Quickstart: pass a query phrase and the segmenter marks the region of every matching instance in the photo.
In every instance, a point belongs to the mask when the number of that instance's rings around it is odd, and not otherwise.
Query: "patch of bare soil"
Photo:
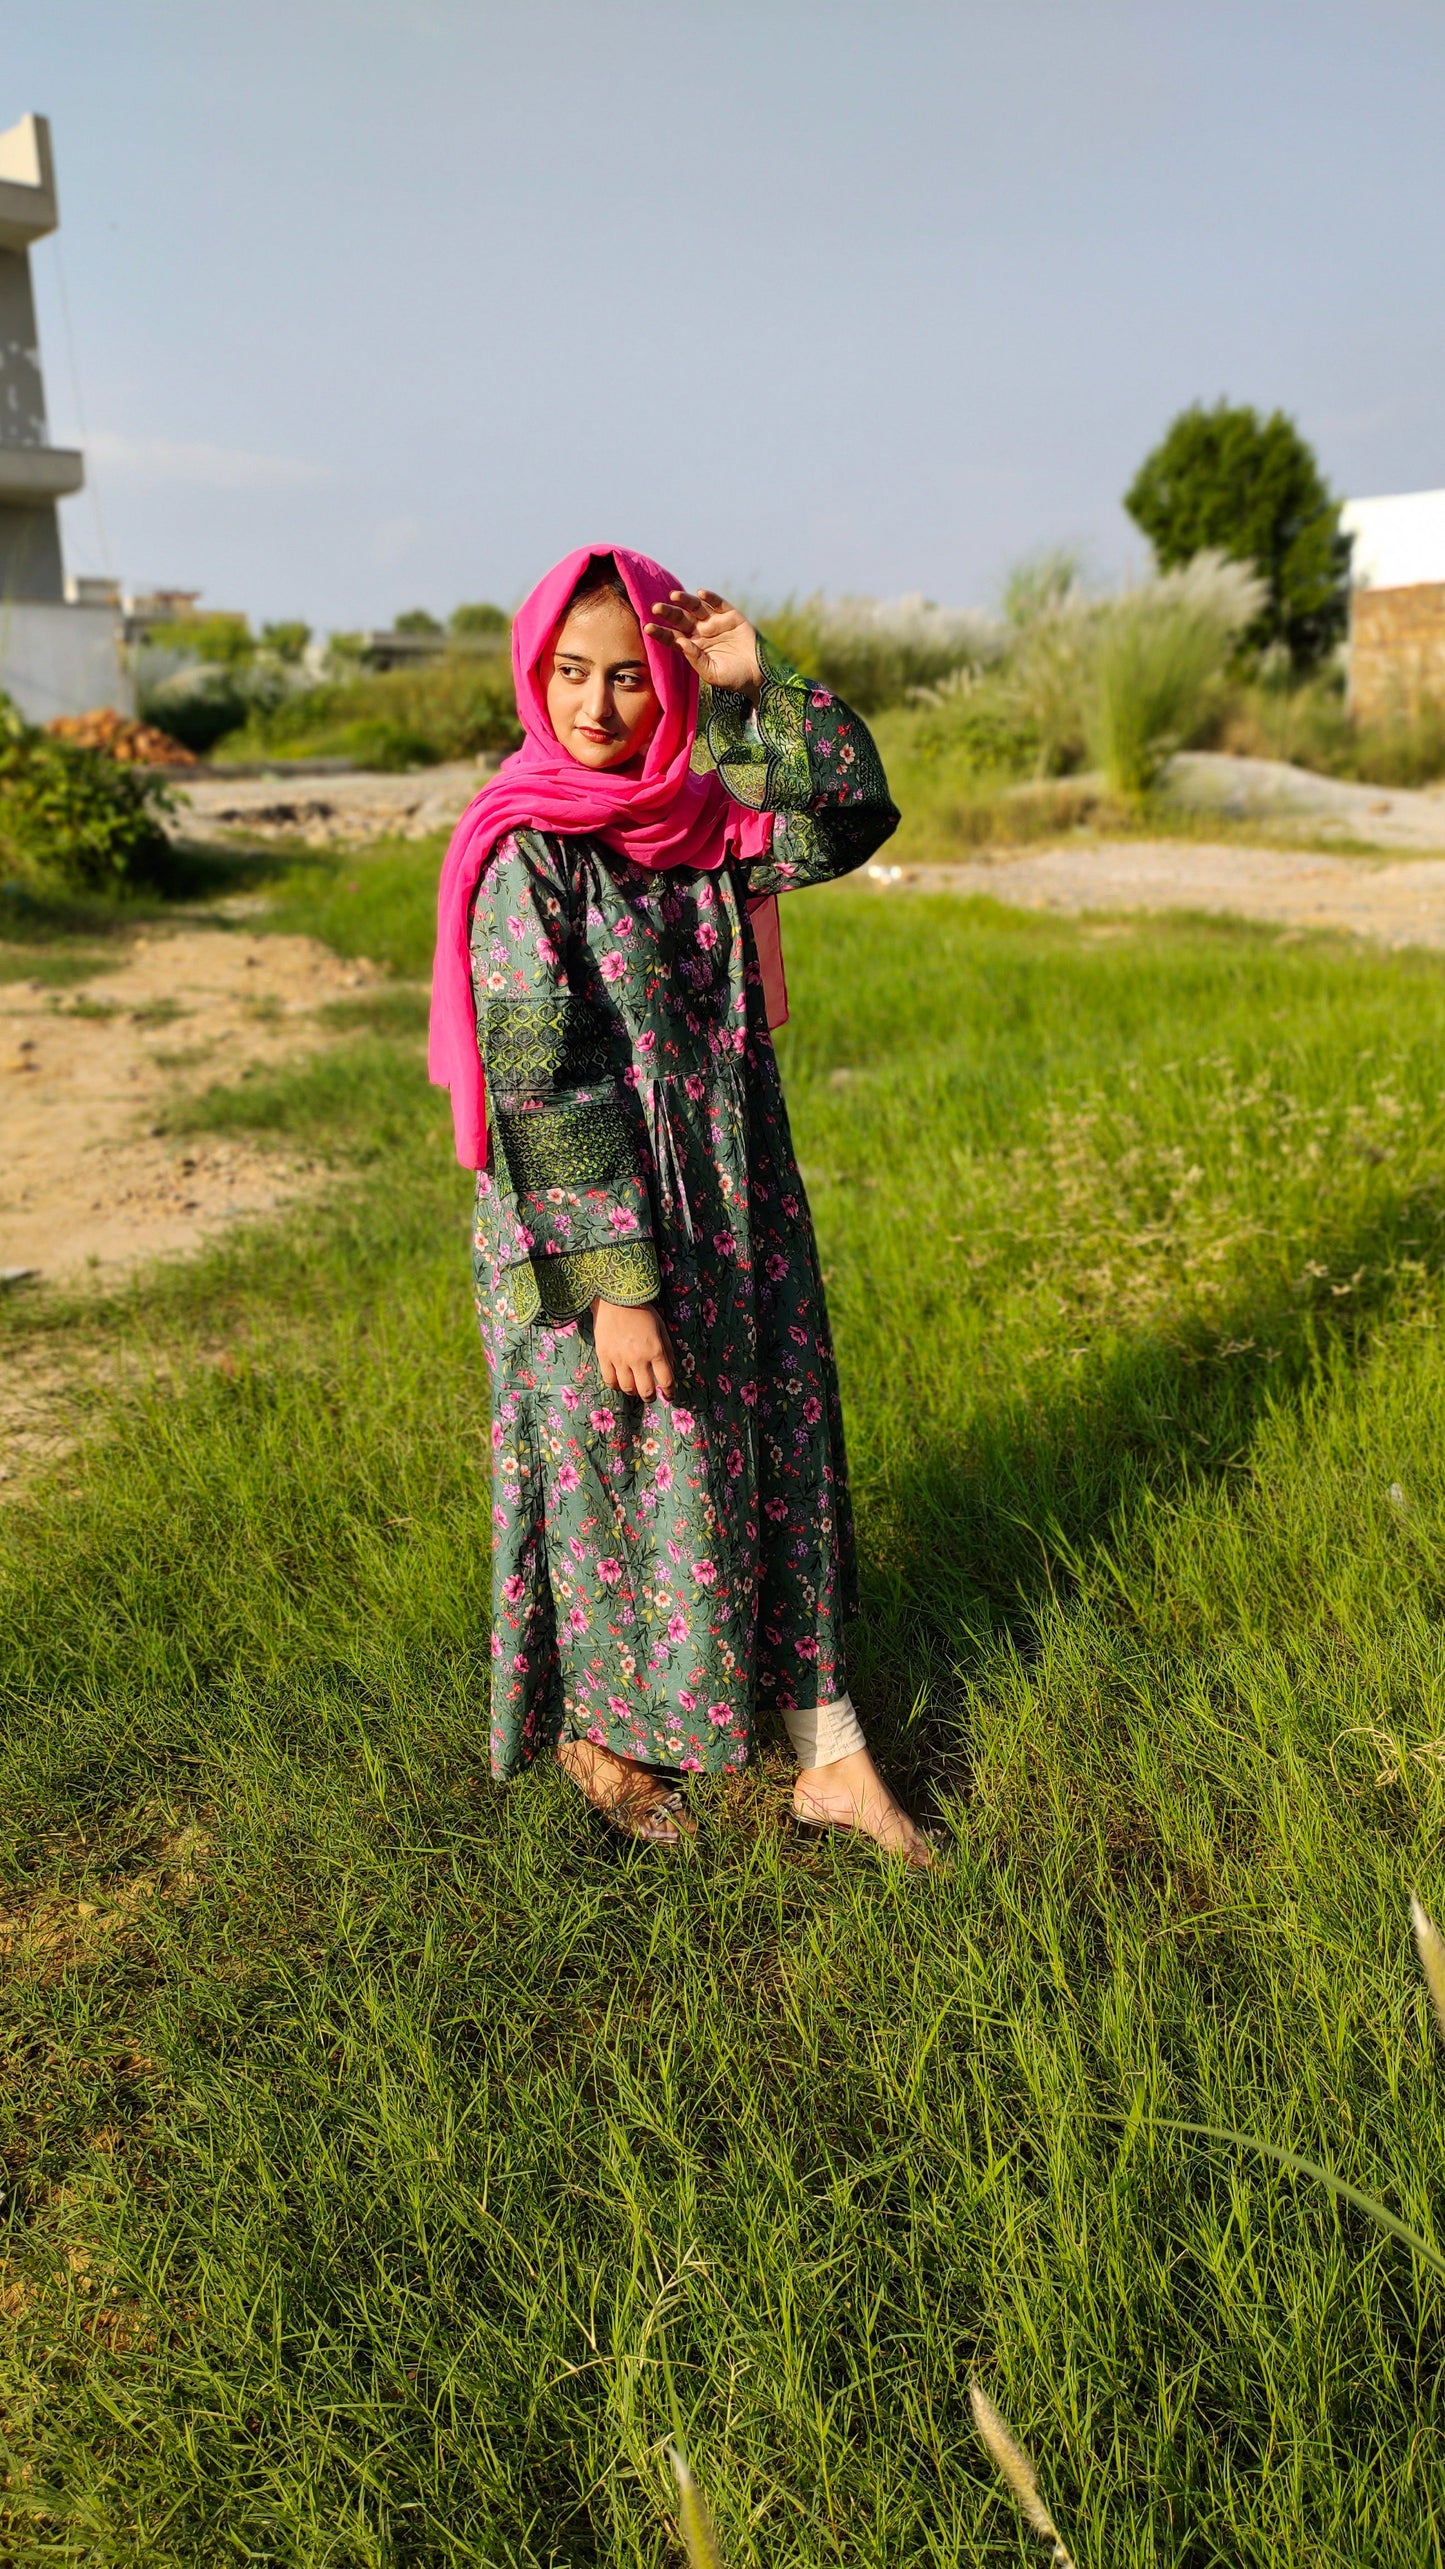
[[[1077,843],[1025,852],[1003,851],[960,864],[891,865],[881,860],[867,867],[864,879],[885,892],[912,889],[984,895],[1013,906],[1076,914],[1096,910],[1190,910],[1261,921],[1297,930],[1327,928],[1349,932],[1391,946],[1445,947],[1445,858],[1384,859],[1178,840]]]
[[[158,1129],[157,1118],[178,1084],[234,1083],[247,1069],[270,1070],[340,1039],[320,1018],[325,1005],[377,982],[380,972],[366,961],[345,961],[312,939],[189,929],[140,936],[122,965],[60,994],[37,982],[0,984],[0,1271],[30,1271],[50,1283],[112,1285],[135,1266],[158,1256],[190,1253],[236,1218],[270,1213],[318,1181],[320,1172],[299,1155],[247,1139],[209,1136],[181,1142]]]

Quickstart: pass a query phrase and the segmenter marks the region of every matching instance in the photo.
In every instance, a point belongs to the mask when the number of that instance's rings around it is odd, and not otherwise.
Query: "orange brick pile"
[[[199,763],[192,753],[161,729],[127,718],[112,708],[103,708],[82,715],[56,717],[45,726],[50,735],[107,754],[120,763],[190,767]]]

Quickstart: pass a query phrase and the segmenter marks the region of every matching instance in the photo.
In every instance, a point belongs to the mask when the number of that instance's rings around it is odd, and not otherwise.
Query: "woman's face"
[[[541,667],[548,716],[558,741],[576,761],[591,769],[612,769],[642,754],[655,730],[662,709],[651,679],[640,626],[630,606],[610,592],[601,591],[569,610]]]

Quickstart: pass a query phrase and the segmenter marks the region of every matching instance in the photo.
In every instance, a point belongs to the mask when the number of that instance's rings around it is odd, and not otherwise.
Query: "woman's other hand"
[[[675,1380],[675,1358],[666,1326],[656,1306],[624,1307],[598,1298],[593,1305],[595,1351],[603,1382],[609,1389],[632,1393],[646,1401],[657,1395],[670,1402]]]
[[[700,680],[714,687],[756,697],[762,684],[755,629],[742,613],[713,591],[692,592],[672,591],[669,600],[654,602],[652,620],[645,625],[645,632],[679,651],[695,670]]]

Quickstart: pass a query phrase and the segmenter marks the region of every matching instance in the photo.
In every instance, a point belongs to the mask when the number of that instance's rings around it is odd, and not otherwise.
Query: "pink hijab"
[[[539,666],[578,582],[593,559],[610,552],[641,625],[681,582],[649,558],[621,548],[591,547],[568,554],[532,591],[515,618],[512,635],[513,675],[524,740],[461,814],[440,877],[429,1047],[429,1078],[451,1092],[458,1161],[469,1168],[485,1165],[487,1131],[485,1085],[477,1038],[469,946],[472,900],[484,866],[499,841],[518,827],[601,836],[611,848],[648,868],[719,868],[729,856],[756,857],[771,844],[772,815],[752,812],[732,800],[715,772],[693,774],[690,763],[697,725],[698,679],[681,654],[644,635],[649,668],[663,710],[638,775],[585,768],[561,746],[550,725]],[[784,1022],[787,1011],[776,900],[764,895],[750,903],[771,1026]]]

